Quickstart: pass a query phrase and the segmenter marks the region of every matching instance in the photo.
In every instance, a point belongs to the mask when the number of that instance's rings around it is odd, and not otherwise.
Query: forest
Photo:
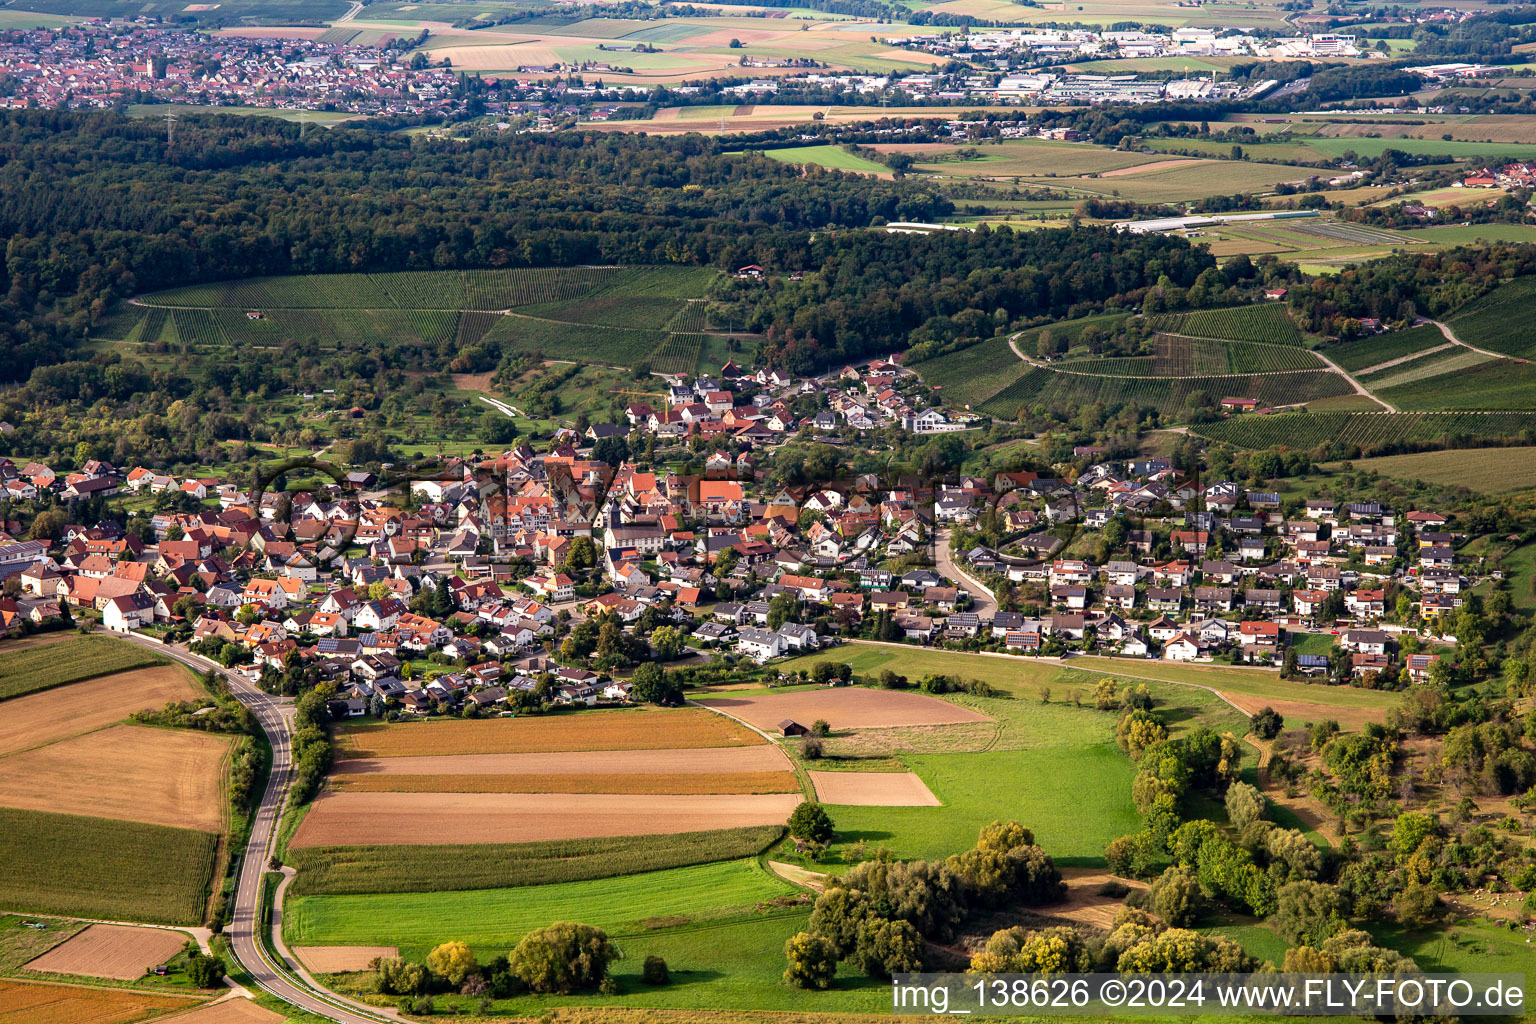
[[[612,263],[677,263],[726,267],[770,262],[776,253],[803,253],[811,231],[889,220],[931,220],[950,211],[949,200],[917,182],[878,182],[833,172],[808,174],[760,156],[726,155],[714,140],[583,133],[427,143],[404,135],[351,127],[301,136],[297,127],[272,120],[199,115],[181,121],[172,145],[161,127],[108,112],[8,111],[0,120],[0,231],[9,236],[0,303],[0,379],[24,380],[35,367],[65,360],[91,325],[127,296],[180,284],[266,274]]]

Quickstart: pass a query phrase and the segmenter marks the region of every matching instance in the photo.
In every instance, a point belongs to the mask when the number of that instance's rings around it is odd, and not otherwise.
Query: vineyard
[[[1448,344],[1438,328],[1432,325],[1413,328],[1335,344],[1324,349],[1322,353],[1346,371],[1353,373],[1419,352],[1424,352]]]
[[[1191,428],[1196,434],[1242,448],[1256,449],[1279,447],[1306,450],[1336,442],[1359,447],[1363,453],[1403,444],[1429,444],[1483,440],[1521,440],[1536,436],[1536,412],[1449,412],[1445,413],[1330,413],[1263,416],[1243,415]]]
[[[1530,410],[1536,403],[1536,366],[1502,359],[1484,361],[1470,368],[1444,372],[1380,390],[1380,396],[1400,409],[1432,411],[1462,409],[1493,410]]]
[[[1359,381],[1373,391],[1381,391],[1467,369],[1489,361],[1494,357],[1458,346],[1451,346],[1444,349],[1416,357],[1405,362],[1371,374],[1360,376]]]
[[[665,373],[692,374],[696,372],[704,348],[705,336],[701,333],[671,333],[651,357],[652,370]]]
[[[1517,278],[1463,307],[1445,319],[1460,339],[1470,345],[1521,358],[1536,357],[1536,339],[1529,327],[1536,315],[1536,278]]]
[[[1290,318],[1285,307],[1277,302],[1256,305],[1155,316],[1150,321],[1154,329],[1163,332],[1224,340],[1257,342],[1300,346],[1305,344],[1305,339]]]
[[[939,388],[945,402],[952,405],[977,407],[1026,374],[1030,368],[1013,354],[1005,337],[999,336],[919,364],[915,367],[925,383],[932,387]]]
[[[704,350],[705,303],[699,299],[714,273],[704,268],[668,267],[588,267],[285,276],[195,285],[156,294],[104,321],[96,333],[101,337],[193,357],[233,348],[280,348],[292,341],[311,350],[397,354],[401,365],[427,367],[472,349],[470,362],[499,359],[496,348],[634,367],[656,354],[681,372],[693,372]]]
[[[1229,396],[1251,397],[1267,405],[1295,404],[1349,393],[1353,390],[1343,378],[1331,371],[1301,372],[1263,376],[1205,376],[1173,379],[1149,377],[1115,377],[1062,373],[1037,367],[981,404],[980,410],[1002,418],[1014,418],[1021,407],[1039,405],[1063,410],[1096,403],[1112,406],[1132,404],[1159,410],[1168,421],[1174,421],[1195,394],[1202,394],[1214,402]]]

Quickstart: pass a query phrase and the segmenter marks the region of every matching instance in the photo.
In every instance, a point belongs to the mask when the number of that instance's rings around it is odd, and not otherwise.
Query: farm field
[[[916,773],[910,772],[845,772],[811,771],[809,775],[815,788],[818,800],[823,803],[855,806],[938,806],[939,802]]]
[[[1378,157],[1387,149],[1400,150],[1414,156],[1446,156],[1456,159],[1485,160],[1501,157],[1517,160],[1536,158],[1536,144],[1445,141],[1439,138],[1442,131],[1436,125],[1435,138],[1382,137],[1376,138],[1353,135],[1326,136],[1316,135],[1275,139],[1271,137],[1264,142],[1241,144],[1245,159],[1253,161],[1329,161],[1342,158],[1349,151],[1368,158]],[[1185,139],[1145,139],[1144,144],[1149,148],[1165,152],[1190,153],[1227,158],[1232,143]],[[1390,125],[1372,125],[1368,130],[1387,136]],[[1334,124],[1327,126],[1329,131],[1342,132],[1354,126]]]
[[[783,834],[782,826],[776,825],[664,835],[595,838],[515,844],[314,847],[290,850],[288,860],[300,870],[290,889],[294,895],[384,892],[416,892],[489,888],[569,882],[688,866],[720,860],[754,856]]]
[[[1015,356],[1009,347],[1006,336],[998,336],[961,350],[914,365],[925,383],[940,390],[945,401],[959,406],[970,407],[978,406],[1023,376],[1030,368]]]
[[[594,765],[557,753],[472,754],[380,757],[337,761],[334,772],[354,776],[427,775],[451,773],[461,775],[583,775],[591,772]],[[791,766],[780,750],[766,742],[750,746],[658,749],[621,749],[604,752],[601,767],[607,773],[631,775],[708,774],[783,771]]]
[[[1365,455],[1380,446],[1402,442],[1436,443],[1458,439],[1522,439],[1536,430],[1536,412],[1367,413],[1327,412],[1268,416],[1236,416],[1191,428],[1199,435],[1245,448],[1287,447],[1302,450],[1335,443],[1358,446]]]
[[[596,837],[689,832],[712,828],[735,828],[783,823],[802,798],[799,794],[701,795],[520,794],[478,793],[381,793],[344,791],[322,793],[289,843],[294,849],[309,846],[468,843],[508,843]]]
[[[508,754],[556,751],[679,749],[760,745],[765,742],[760,736],[722,716],[698,709],[601,711],[535,718],[479,720],[451,720],[410,724],[350,726],[337,732],[337,755],[342,759],[463,754]]]
[[[287,1019],[282,1015],[257,1004],[254,1000],[237,997],[209,1004],[175,1018],[176,1024],[278,1024]]]
[[[818,719],[826,720],[834,730],[980,722],[988,721],[987,715],[921,694],[855,687],[836,688],[743,698],[711,697],[700,699],[699,703],[718,709],[764,730],[773,729],[779,721],[790,719],[807,726]]]
[[[1356,377],[1370,390],[1384,394],[1393,394],[1392,389],[1417,382],[1463,372],[1492,361],[1494,357],[1458,346],[1447,345],[1432,351],[1426,352],[1397,365]]]
[[[193,924],[202,922],[218,838],[212,833],[133,822],[0,808],[0,861],[9,869],[0,876],[0,906],[41,913],[170,924]]]
[[[178,666],[158,665],[94,678],[56,689],[15,698],[4,702],[4,714],[0,716],[0,756],[52,743],[64,738],[89,732],[122,720],[135,711],[162,706],[169,701],[186,699],[198,695],[199,691],[187,670]]]
[[[142,978],[146,970],[174,957],[188,940],[187,934],[163,929],[141,928],[102,924],[93,924],[24,966],[28,971],[98,977],[128,981]]]
[[[0,980],[0,1021],[19,1024],[126,1024],[196,1005],[195,999],[154,994],[126,989],[91,988],[79,986]]]
[[[753,859],[743,859],[581,882],[455,892],[299,897],[285,905],[285,938],[293,945],[396,945],[404,955],[418,958],[449,934],[469,943],[484,959],[510,948],[526,930],[560,920],[579,921],[605,928],[617,936],[647,928],[646,921],[674,925],[748,909],[755,904],[793,893],[792,886],[761,869]]]
[[[842,147],[834,145],[812,145],[790,148],[761,150],[763,155],[780,162],[813,165],[833,170],[842,170],[889,178],[893,172],[886,166],[858,155],[846,152]]]
[[[1536,446],[1435,451],[1358,460],[1353,463],[1357,470],[1377,473],[1391,478],[1414,480],[1449,486],[1463,486],[1479,493],[1501,494],[1536,488]]]
[[[121,725],[0,758],[0,807],[110,818],[216,832],[223,824],[222,765],[232,744],[229,737],[189,730],[159,730],[141,726]]]
[[[1163,161],[1158,157],[1112,149],[1085,143],[1061,143],[1039,140],[1010,140],[982,146],[952,147],[944,152],[948,155],[968,154],[970,159],[921,160],[924,154],[913,154],[919,161],[916,168],[929,173],[953,177],[1068,176],[1094,174]]]
[[[1231,194],[1245,193],[1264,194],[1272,191],[1277,184],[1302,182],[1317,175],[1317,168],[1227,161],[1176,160],[1168,158],[1110,175],[1007,175],[1008,180],[1024,184],[1062,188],[1082,197],[1095,196],[1114,197],[1146,203],[1173,203],[1194,201],[1216,192]]]
[[[329,786],[337,792],[372,792],[499,793],[544,794],[549,793],[659,795],[800,793],[801,785],[790,770],[755,772],[644,774],[633,777],[608,771],[586,774],[432,774],[410,775],[397,773],[364,775],[332,774]]]
[[[99,635],[83,636],[66,634],[58,637],[45,637],[43,643],[13,651],[0,649],[0,700],[11,698],[83,680],[149,665],[163,664],[162,660],[143,648]]]

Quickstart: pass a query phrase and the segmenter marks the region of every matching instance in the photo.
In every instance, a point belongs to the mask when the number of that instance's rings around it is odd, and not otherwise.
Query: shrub
[[[1182,868],[1174,866],[1166,869],[1153,884],[1150,891],[1151,905],[1153,912],[1170,926],[1178,927],[1188,923],[1195,915],[1199,898],[1199,887],[1194,877]]]
[[[467,945],[460,941],[449,941],[439,945],[428,954],[426,964],[433,974],[444,979],[452,986],[459,986],[466,977],[478,969],[478,965],[474,955]]]
[[[823,843],[830,842],[835,834],[834,823],[823,807],[814,801],[808,801],[800,804],[794,809],[787,823],[790,835],[795,838]]]
[[[1283,730],[1283,717],[1270,707],[1266,706],[1250,718],[1250,727],[1258,738],[1268,740],[1275,738]]]
[[[187,973],[195,988],[209,989],[218,987],[225,973],[225,964],[219,957],[203,955],[200,951],[194,950],[188,954]]]
[[[607,966],[617,954],[602,929],[573,922],[557,922],[527,934],[509,956],[510,968],[532,991],[542,993],[565,993],[595,987],[606,977]]]
[[[379,991],[384,994],[413,995],[424,991],[428,978],[428,972],[424,966],[407,961],[399,957],[381,958],[378,963],[378,974],[376,985]]]
[[[1226,790],[1225,805],[1231,825],[1240,831],[1253,822],[1266,818],[1269,810],[1267,798],[1253,786],[1240,782],[1235,782]]]
[[[645,984],[655,986],[665,985],[669,983],[669,969],[664,959],[656,955],[650,955],[645,958],[642,968],[642,980]]]
[[[785,943],[786,969],[783,976],[786,983],[804,989],[825,989],[829,987],[834,976],[838,957],[832,943],[822,936],[800,931]]]

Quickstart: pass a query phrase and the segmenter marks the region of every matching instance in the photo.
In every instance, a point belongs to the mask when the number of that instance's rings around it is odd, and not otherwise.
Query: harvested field
[[[26,964],[28,970],[50,973],[133,980],[143,977],[147,969],[170,960],[182,949],[187,939],[186,934],[163,929],[94,924]]]
[[[1335,719],[1345,729],[1356,729],[1368,722],[1382,722],[1385,716],[1385,711],[1326,703],[1326,687],[1320,687],[1323,691],[1318,702],[1280,700],[1222,691],[1222,696],[1251,716],[1266,707],[1270,707],[1281,714],[1288,724]]]
[[[910,772],[836,772],[810,771],[810,775],[819,801],[828,804],[864,806],[939,806],[940,802],[932,793],[917,774]]]
[[[797,794],[774,795],[656,796],[645,797],[581,794],[538,795],[389,793],[324,793],[302,822],[290,845],[296,848],[319,846],[389,844],[418,845],[450,843],[512,843],[605,836],[662,834],[782,823],[802,798]]]
[[[840,688],[745,698],[710,698],[698,702],[727,713],[761,729],[771,730],[780,722],[789,719],[808,726],[819,719],[827,721],[833,730],[990,721],[988,716],[935,698],[914,693],[855,687]]]
[[[159,708],[169,701],[186,699],[199,695],[190,673],[180,666],[162,665],[102,677],[5,701],[5,715],[0,716],[0,755],[45,745],[67,737],[89,732],[123,719],[132,712],[147,708]]]
[[[757,745],[763,738],[723,717],[698,709],[676,710],[603,711],[549,717],[482,720],[458,720],[350,727],[338,733],[338,754],[347,758],[365,758],[462,754],[493,754],[572,751],[702,748]]]
[[[1163,160],[1122,168],[1117,168],[1100,172],[1100,178],[1127,176],[1133,174],[1145,173],[1179,166],[1191,161],[1181,158]]]
[[[178,1024],[279,1024],[287,1018],[250,1000],[236,995],[202,1007],[191,1012],[170,1018]]]
[[[598,764],[561,753],[471,754],[448,756],[405,756],[337,761],[333,769],[336,774],[359,775],[506,774],[582,775],[599,768],[609,774],[667,774],[748,772],[788,770],[791,766],[786,756],[773,745],[763,744],[753,747],[698,748],[679,750],[623,750],[604,753]]]
[[[391,958],[399,955],[396,946],[298,946],[293,948],[294,952],[309,970],[318,973],[331,973],[354,972],[367,970],[370,962],[376,958]]]
[[[329,782],[337,791],[360,792],[512,793],[631,794],[665,794],[670,795],[783,793],[800,792],[800,785],[791,770],[713,774],[700,773],[619,775],[610,773],[592,774],[514,775],[478,774],[428,774],[334,775]]]
[[[7,1024],[126,1024],[192,1004],[187,998],[152,994],[126,989],[108,989],[44,983],[25,983],[0,980],[0,1022]]]
[[[223,825],[220,764],[229,750],[230,738],[187,730],[160,730],[127,724],[0,758],[0,805],[21,809],[119,819],[216,832]]]

